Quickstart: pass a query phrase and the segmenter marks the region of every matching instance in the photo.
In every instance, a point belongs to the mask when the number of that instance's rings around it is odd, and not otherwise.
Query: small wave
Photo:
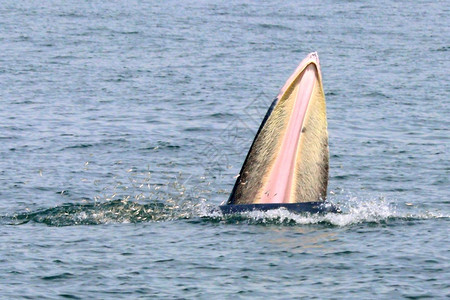
[[[450,46],[445,46],[441,47],[435,50],[435,51],[444,52],[448,51],[450,50]]]
[[[75,276],[71,273],[65,272],[60,274],[47,276],[41,277],[42,280],[53,281],[62,281],[66,279],[72,278]]]
[[[92,146],[94,145],[90,144],[80,143],[82,144],[78,144],[66,147],[61,150],[70,149],[80,149],[94,147]]]
[[[281,25],[279,24],[272,24],[264,23],[262,24],[258,24],[259,27],[265,29],[285,30],[293,30],[290,27]]]

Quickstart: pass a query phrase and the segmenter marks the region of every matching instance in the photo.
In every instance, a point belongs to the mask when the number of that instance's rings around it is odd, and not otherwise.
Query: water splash
[[[47,209],[43,209],[32,212],[19,213],[7,216],[0,216],[0,224],[18,225],[33,222],[45,224],[51,226],[94,225],[102,224],[119,223],[164,222],[185,219],[207,222],[230,224],[238,224],[242,223],[272,225],[310,225],[317,224],[327,226],[349,226],[355,224],[386,224],[397,221],[409,221],[446,218],[450,218],[448,213],[425,211],[413,206],[400,206],[381,197],[372,199],[360,199],[352,196],[339,205],[343,213],[311,214],[298,214],[290,212],[285,209],[280,209],[264,212],[256,211],[230,215],[223,215],[217,207],[203,200],[191,201],[178,201],[171,199],[164,201],[158,200],[143,204],[126,200],[115,200],[104,202],[98,202],[82,204],[66,204]]]
[[[93,225],[115,223],[129,223],[152,222],[168,221],[177,219],[192,218],[195,207],[188,204],[181,206],[172,203],[164,203],[157,201],[146,204],[123,200],[114,200],[109,202],[99,203],[77,204],[66,204],[46,209],[0,217],[1,223],[5,224],[16,225],[24,224],[30,222],[42,223],[47,225],[54,226]]]
[[[362,199],[355,197],[351,197],[340,203],[335,203],[342,211],[342,213],[312,214],[307,213],[303,214],[299,214],[290,212],[284,208],[265,212],[257,211],[243,213],[226,216],[222,215],[219,210],[212,212],[203,211],[202,217],[214,221],[230,223],[266,224],[291,225],[307,225],[318,224],[330,226],[337,226],[341,227],[356,224],[370,223],[377,224],[386,224],[391,221],[403,221],[450,218],[450,215],[440,212],[425,211],[409,205],[401,206],[382,197],[371,199]]]

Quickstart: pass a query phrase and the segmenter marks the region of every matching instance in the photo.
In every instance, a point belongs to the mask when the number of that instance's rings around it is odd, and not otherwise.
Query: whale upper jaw
[[[327,191],[329,154],[325,98],[323,90],[319,59],[318,54],[314,52],[309,54],[299,65],[283,86],[265,116],[251,147],[229,198],[227,204],[254,204],[315,202],[325,200]]]

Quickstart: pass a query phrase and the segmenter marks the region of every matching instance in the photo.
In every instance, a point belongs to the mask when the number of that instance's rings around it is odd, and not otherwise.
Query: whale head
[[[227,204],[254,204],[315,202],[325,200],[327,193],[329,162],[328,140],[325,95],[323,89],[318,53],[310,53],[299,65],[284,85],[270,107],[262,122],[245,160]]]

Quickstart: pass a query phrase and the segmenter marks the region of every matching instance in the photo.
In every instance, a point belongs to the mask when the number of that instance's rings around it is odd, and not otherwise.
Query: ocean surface
[[[213,1],[4,1],[0,5],[0,299],[417,299],[450,297],[450,157],[450,1],[439,1]],[[319,51],[327,103],[330,149],[329,201],[341,207],[342,214],[296,215],[283,210],[223,217],[216,209],[228,197],[260,122],[272,100],[298,63],[311,51]]]

